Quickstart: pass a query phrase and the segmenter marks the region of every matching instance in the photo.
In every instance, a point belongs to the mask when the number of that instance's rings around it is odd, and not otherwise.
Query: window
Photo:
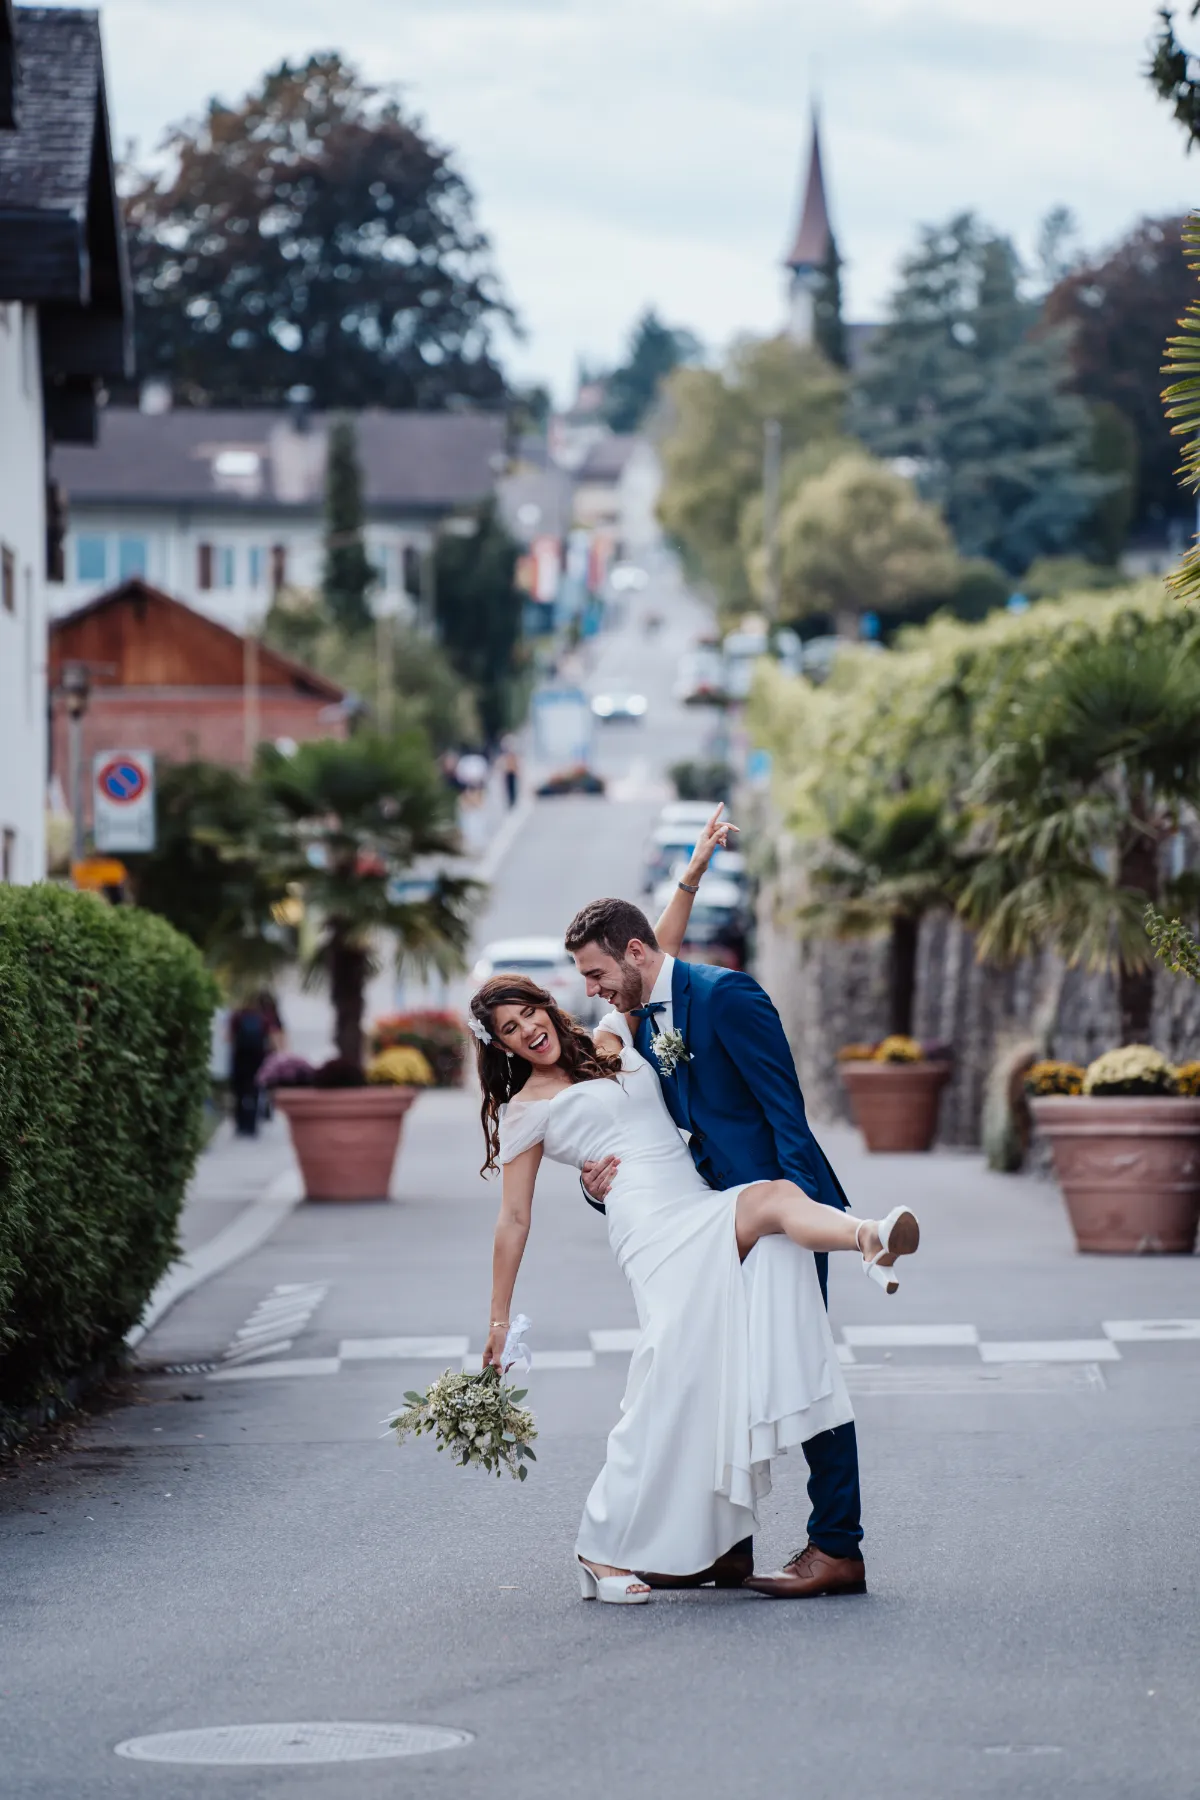
[[[372,558],[379,578],[379,583],[386,593],[395,593],[401,586],[401,563],[399,546],[391,542],[378,545]]]
[[[121,536],[118,541],[118,579],[123,581],[135,577],[145,578],[147,571],[147,544],[145,538],[130,536]]]
[[[213,585],[213,548],[211,544],[201,542],[197,547],[197,586],[202,591],[212,590]]]
[[[248,585],[255,590],[262,588],[264,581],[266,562],[265,552],[261,546],[251,546],[248,551]]]
[[[276,593],[286,585],[287,579],[287,554],[286,545],[276,544],[271,547],[271,593]]]
[[[223,589],[232,589],[235,584],[235,551],[233,547],[222,546],[217,549],[216,566],[216,587]]]
[[[76,579],[82,582],[104,582],[107,578],[107,542],[103,536],[92,534],[81,534],[76,539],[75,551],[76,557]]]
[[[5,612],[16,614],[16,560],[15,553],[8,545],[0,545],[0,604]]]
[[[0,882],[7,884],[14,883],[16,874],[16,833],[14,829],[5,827],[0,838]]]

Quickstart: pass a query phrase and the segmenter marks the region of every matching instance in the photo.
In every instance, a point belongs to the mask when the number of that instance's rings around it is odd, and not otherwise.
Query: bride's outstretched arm
[[[534,1145],[503,1166],[501,1205],[495,1232],[493,1259],[493,1284],[488,1334],[483,1359],[484,1368],[493,1363],[499,1366],[509,1325],[511,1302],[530,1227],[533,1195],[543,1150],[541,1143]]]
[[[676,956],[683,944],[697,888],[716,850],[727,848],[729,836],[740,829],[729,821],[721,821],[723,802],[716,810],[702,832],[686,869],[669,902],[655,925],[655,933],[660,948],[669,955]]]

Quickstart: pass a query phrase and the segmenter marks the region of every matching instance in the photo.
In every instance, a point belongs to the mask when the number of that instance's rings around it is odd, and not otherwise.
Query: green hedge
[[[118,1346],[177,1250],[176,1223],[201,1141],[216,990],[196,948],[156,916],[50,886],[0,888],[0,1408],[14,1408],[54,1395],[72,1375],[93,1365]]]

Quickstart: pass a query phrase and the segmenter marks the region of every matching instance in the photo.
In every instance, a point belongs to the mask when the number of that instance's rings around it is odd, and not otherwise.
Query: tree
[[[489,501],[472,522],[470,533],[445,533],[437,543],[435,583],[435,616],[441,645],[448,659],[474,695],[485,739],[493,742],[514,720],[516,682],[519,676],[524,597],[514,584],[518,547],[500,522],[494,501]]]
[[[818,353],[780,337],[764,340],[746,339],[736,346],[722,371],[683,367],[667,378],[664,388],[667,423],[661,447],[664,476],[658,507],[660,520],[679,545],[689,570],[712,588],[726,611],[744,607],[754,598],[738,530],[746,503],[762,490],[764,425],[769,418],[780,420],[785,457],[840,437],[845,391],[844,377]]]
[[[930,598],[950,592],[961,569],[950,535],[936,509],[920,499],[910,482],[860,450],[840,456],[824,472],[797,482],[782,494],[778,525],[780,613],[795,620],[818,612],[833,615],[839,635],[857,639],[862,614],[896,611],[917,598]],[[761,501],[748,508],[749,536],[759,544],[750,554],[751,571],[760,585],[765,571],[765,552],[761,546]]]
[[[1148,75],[1151,82],[1161,97],[1172,105],[1174,116],[1187,135],[1189,151],[1200,139],[1200,80],[1197,76],[1195,53],[1188,50],[1176,37],[1173,12],[1164,5],[1159,12],[1160,29]],[[1200,0],[1192,0],[1188,15],[1194,20],[1200,13]]]
[[[325,561],[322,593],[330,615],[342,630],[352,635],[365,629],[371,622],[369,596],[379,577],[368,558],[363,537],[364,514],[361,476],[354,423],[349,419],[335,420],[328,435],[325,493]]]
[[[814,858],[810,874],[816,897],[800,914],[809,929],[846,938],[876,931],[883,924],[889,931],[888,1033],[912,1037],[916,997],[917,957],[921,920],[932,912],[950,909],[961,890],[966,865],[961,850],[962,824],[949,818],[944,799],[932,789],[862,798],[837,817]]]
[[[844,370],[849,364],[842,311],[841,258],[831,235],[825,265],[821,271],[820,282],[813,296],[813,331],[815,345],[831,364]]]
[[[1036,308],[1020,296],[1020,268],[1013,246],[964,213],[941,227],[922,229],[918,249],[906,261],[888,322],[873,341],[855,387],[852,417],[857,433],[878,456],[911,460],[922,493],[940,507],[963,555],[988,557],[1017,574],[1038,555],[1074,549],[1111,482],[1091,470],[1092,427],[1085,404],[1067,391],[1071,375],[1065,331],[1036,329]]]
[[[127,857],[137,904],[162,916],[196,944],[227,989],[236,994],[262,985],[288,961],[294,949],[287,929],[276,924],[273,913],[287,897],[286,878],[265,850],[270,828],[261,793],[250,776],[227,766],[196,760],[162,766],[158,780],[156,849]]]
[[[265,744],[260,751],[258,781],[274,822],[270,850],[273,862],[299,891],[321,928],[308,973],[328,980],[335,1017],[335,1040],[339,1057],[361,1069],[366,984],[374,970],[377,943],[386,936],[396,942],[398,958],[419,969],[433,967],[446,975],[462,968],[478,884],[443,871],[429,878],[427,893],[408,899],[394,885],[422,861],[459,855],[454,797],[441,778],[422,733],[410,731],[389,739],[360,735],[347,742],[319,740],[303,744],[290,757]]]
[[[1102,411],[1095,426],[1107,438],[1095,448],[1093,464],[1106,464],[1124,477],[1115,497],[1127,513],[1131,496],[1133,522],[1145,528],[1180,516],[1188,511],[1177,484],[1178,450],[1161,407],[1161,373],[1167,342],[1193,293],[1182,242],[1184,220],[1171,218],[1145,219],[1105,257],[1078,265],[1052,288],[1043,305],[1043,320],[1053,328],[1067,327],[1072,389]],[[1111,435],[1121,419],[1133,433],[1133,445],[1111,445]],[[1136,477],[1130,497],[1129,473]]]
[[[308,386],[318,407],[443,407],[454,398],[502,405],[505,384],[491,352],[494,328],[513,319],[490,265],[488,241],[474,223],[472,195],[445,150],[391,96],[369,85],[335,52],[294,65],[284,62],[235,108],[213,99],[202,119],[174,126],[164,144],[171,158],[166,174],[141,174],[125,203],[142,374],[167,376],[184,402],[229,406],[280,405],[292,387]]]
[[[625,361],[606,378],[604,411],[608,423],[615,432],[630,433],[638,430],[657,399],[661,383],[675,368],[695,360],[702,346],[690,331],[665,325],[651,307],[639,318],[632,331]]]
[[[980,810],[985,849],[964,893],[963,910],[980,929],[980,954],[1008,959],[1051,945],[1072,965],[1116,969],[1123,1041],[1147,1042],[1152,1022],[1154,974],[1142,915],[1163,898],[1176,905],[1193,893],[1194,878],[1165,883],[1160,872],[1162,849],[1200,798],[1200,657],[1194,636],[1178,641],[1171,621],[1166,629],[1131,629],[1072,645],[1041,674],[1011,692],[1003,738],[977,774],[972,798]]]

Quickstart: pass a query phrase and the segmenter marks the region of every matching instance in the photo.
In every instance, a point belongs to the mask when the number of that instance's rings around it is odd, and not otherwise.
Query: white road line
[[[859,1365],[846,1371],[847,1386],[852,1396],[897,1397],[945,1396],[1030,1395],[1079,1391],[1104,1392],[1105,1384],[1101,1369],[1093,1362],[1061,1367],[1042,1363],[1020,1363],[988,1368],[967,1364],[944,1364],[936,1367],[905,1365]]]
[[[277,1287],[257,1306],[244,1326],[236,1332],[222,1359],[223,1365],[238,1365],[281,1354],[292,1347],[328,1291],[326,1284],[285,1284]]]
[[[875,1348],[939,1347],[974,1347],[979,1343],[977,1327],[969,1324],[898,1324],[875,1326],[847,1326],[842,1329],[845,1342],[852,1347]]]
[[[631,1353],[636,1347],[640,1331],[636,1328],[602,1329],[589,1331],[589,1340],[592,1351],[599,1354],[612,1353]]]
[[[1154,1319],[1156,1320],[1106,1321],[1101,1328],[1111,1341],[1137,1343],[1171,1341],[1200,1341],[1200,1319]]]
[[[980,1343],[979,1350],[982,1361],[989,1364],[1090,1362],[1109,1362],[1121,1360],[1120,1352],[1114,1343],[1105,1338],[1094,1340],[1059,1340]]]
[[[273,1339],[268,1342],[260,1345],[251,1344],[237,1351],[227,1351],[222,1360],[224,1366],[240,1365],[265,1358],[269,1356],[280,1355],[293,1346],[294,1340],[290,1339],[279,1340]]]
[[[260,1379],[330,1375],[338,1373],[341,1364],[337,1357],[324,1358],[290,1359],[239,1366],[225,1367],[208,1375],[209,1382],[224,1382]]]
[[[844,1367],[855,1363],[856,1359],[854,1351],[847,1343],[835,1344],[838,1361]]]
[[[415,1360],[430,1358],[462,1359],[468,1354],[469,1338],[462,1336],[356,1339],[343,1340],[339,1347],[339,1356],[344,1361]]]
[[[544,1370],[558,1370],[591,1368],[595,1366],[595,1354],[590,1350],[539,1351],[535,1349],[532,1353],[532,1371],[534,1375]]]

